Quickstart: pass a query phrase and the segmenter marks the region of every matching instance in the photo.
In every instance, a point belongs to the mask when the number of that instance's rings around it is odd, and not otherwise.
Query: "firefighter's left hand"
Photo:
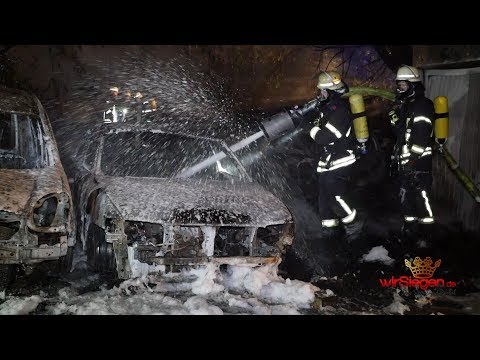
[[[304,117],[298,126],[299,131],[300,130],[308,133],[312,129],[314,125],[309,121],[305,118]]]

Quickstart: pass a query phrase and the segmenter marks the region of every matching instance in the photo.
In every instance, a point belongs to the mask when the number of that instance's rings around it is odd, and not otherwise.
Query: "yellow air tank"
[[[369,134],[366,114],[365,113],[365,106],[363,96],[359,94],[354,94],[349,97],[350,106],[353,114],[354,119],[353,121],[355,136],[357,140],[361,145],[363,150],[366,151],[366,147],[365,144],[369,138]]]
[[[448,136],[448,99],[444,96],[437,96],[434,100],[435,115],[436,117],[434,131],[437,142],[442,146],[446,140]]]

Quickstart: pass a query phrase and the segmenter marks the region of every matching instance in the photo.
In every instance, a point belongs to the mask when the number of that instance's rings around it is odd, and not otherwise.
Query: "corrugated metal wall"
[[[425,74],[426,94],[432,100],[437,96],[442,95],[448,97],[449,111],[449,137],[445,145],[467,175],[476,183],[480,183],[480,68],[472,69],[440,70],[426,70]],[[466,229],[476,231],[480,230],[480,206],[463,187],[440,157],[437,154],[434,158],[434,172],[433,195],[437,198],[444,201],[451,206],[454,213],[463,223]]]

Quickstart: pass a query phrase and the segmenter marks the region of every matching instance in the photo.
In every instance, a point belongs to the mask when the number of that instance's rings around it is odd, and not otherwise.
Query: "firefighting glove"
[[[299,113],[294,110],[290,110],[289,112],[296,129],[307,132],[312,128],[312,124],[310,123],[309,119],[305,117],[300,115]]]
[[[315,126],[321,128],[321,129],[325,127],[327,120],[326,122],[326,118],[322,112],[320,112],[319,116],[312,121],[313,126]]]
[[[305,117],[309,119],[310,120],[314,117],[318,107],[318,99],[316,98],[307,103],[300,107],[295,107],[296,111],[303,117]]]
[[[318,103],[318,99],[314,99],[301,106],[295,106],[293,109],[289,110],[290,115],[295,126],[295,127],[310,131],[308,130],[311,128],[308,127],[318,115],[318,108],[317,110]]]
[[[292,109],[288,111],[288,112],[293,123],[296,128],[301,128],[299,127],[303,126],[304,119],[299,112],[295,109]]]

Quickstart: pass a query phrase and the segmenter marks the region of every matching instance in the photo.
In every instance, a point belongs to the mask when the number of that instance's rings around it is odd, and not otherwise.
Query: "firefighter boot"
[[[325,242],[327,250],[326,253],[330,260],[331,260],[331,264],[329,264],[329,270],[332,275],[340,275],[344,273],[347,269],[350,258],[350,254],[351,250],[349,246],[345,243],[344,238],[344,228],[340,224],[332,227],[322,227],[322,237]]]
[[[406,251],[412,251],[416,246],[416,241],[418,240],[419,234],[419,226],[417,222],[416,221],[412,221],[410,222],[404,222],[401,231],[401,237],[400,237],[403,250]]]
[[[339,226],[334,226],[330,227],[322,227],[322,238],[326,239],[330,241],[338,241],[338,240],[342,234],[342,228]]]
[[[431,224],[419,224],[418,229],[418,235],[416,243],[416,247],[421,248],[430,249],[432,246],[432,241],[433,235],[432,233],[433,229],[433,225]]]
[[[362,234],[363,230],[364,221],[358,217],[355,220],[349,223],[345,224],[343,224],[344,234],[344,239],[346,243],[350,244],[360,238]]]

